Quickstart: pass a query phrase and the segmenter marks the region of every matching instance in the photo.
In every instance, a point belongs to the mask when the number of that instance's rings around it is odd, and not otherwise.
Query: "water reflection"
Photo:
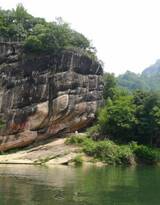
[[[34,204],[53,205],[105,205],[160,205],[160,199],[159,195],[160,185],[160,168],[148,167],[133,167],[129,168],[121,167],[88,167],[76,168],[64,166],[59,166],[51,168],[34,166],[12,165],[6,165],[8,166],[0,165],[0,205],[19,205],[24,204],[30,205]]]

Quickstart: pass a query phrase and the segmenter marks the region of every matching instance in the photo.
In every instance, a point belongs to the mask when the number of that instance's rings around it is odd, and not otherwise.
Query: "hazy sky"
[[[66,21],[70,23],[72,28],[84,34],[91,40],[98,51],[98,57],[105,63],[105,71],[112,72],[118,74],[130,70],[136,72],[140,72],[145,68],[156,61],[156,59],[160,58],[160,0],[0,0],[0,7],[6,9],[15,8],[17,3],[23,3],[28,12],[35,16],[43,17],[48,20],[51,21],[60,16]]]

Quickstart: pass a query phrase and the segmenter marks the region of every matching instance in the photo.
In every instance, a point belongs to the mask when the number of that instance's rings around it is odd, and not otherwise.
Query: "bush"
[[[117,145],[116,145],[110,141],[108,140],[106,141],[100,141],[96,144],[95,153],[95,157],[110,164],[114,164],[117,162],[118,154],[117,156],[118,152],[117,153],[118,149]]]
[[[17,9],[7,10],[2,10],[0,7],[0,29],[1,37],[6,41],[10,40],[24,42],[24,51],[27,53],[35,52],[39,53],[39,52],[55,54],[68,47],[77,48],[83,51],[83,54],[92,57],[96,57],[96,50],[91,46],[91,42],[82,34],[72,29],[69,24],[63,21],[62,18],[58,18],[53,22],[48,22],[41,18],[34,17],[28,13],[22,4],[18,4]]]
[[[89,137],[87,135],[77,134],[73,134],[75,135],[70,135],[72,136],[68,137],[65,143],[68,144],[81,144],[85,141],[87,141],[85,140]]]
[[[130,141],[132,138],[133,133],[133,129],[136,123],[136,119],[134,114],[135,112],[135,107],[132,101],[133,100],[132,96],[122,96],[113,101],[108,99],[106,104],[105,107],[100,110],[98,117],[98,124],[100,125],[100,129],[102,134],[106,134],[112,138],[122,140],[126,142],[126,141]]]
[[[121,146],[116,144],[110,140],[106,140],[96,141],[86,136],[88,135],[74,135],[67,139],[66,143],[69,144],[77,144],[81,145],[84,152],[85,153],[88,155],[98,159],[109,164],[132,164],[134,157],[133,153],[130,147],[131,146],[124,145],[126,146]]]
[[[124,164],[128,164],[130,165],[135,164],[135,157],[133,152],[131,148],[127,145],[121,145],[120,147],[119,145],[118,155],[119,163]]]
[[[87,131],[88,134],[92,136],[93,135],[97,134],[98,132],[98,135],[100,131],[100,127],[99,124],[95,124],[97,125],[93,125],[93,126],[88,128]]]
[[[25,51],[30,52],[30,51],[35,52],[42,50],[42,44],[40,40],[35,36],[29,36],[26,40],[24,46]]]
[[[149,164],[154,164],[158,163],[160,159],[160,155],[159,151],[156,150],[143,145],[139,145],[138,147],[133,150],[138,160],[141,162]]]
[[[96,151],[95,152],[96,146],[96,142],[91,139],[85,139],[83,143],[83,150],[86,154],[90,156],[94,156]]]
[[[78,144],[83,147],[82,148],[84,152],[88,155],[98,159],[109,164],[123,164],[130,165],[135,164],[135,159],[136,157],[138,163],[139,162],[149,164],[155,164],[159,162],[160,160],[160,151],[156,149],[148,147],[143,145],[139,145],[135,142],[133,142],[128,145],[119,145],[110,140],[105,140],[95,141],[87,136],[88,135],[74,135],[67,139],[66,143],[69,144]]]
[[[121,146],[116,144],[109,140],[103,140],[105,141],[101,141],[97,143],[96,144],[95,153],[95,157],[110,164],[132,164],[134,160],[134,156],[132,151],[129,146],[125,145]]]
[[[81,156],[79,155],[78,155],[73,159],[75,160],[73,160],[76,166],[81,166],[83,164],[83,160]]]

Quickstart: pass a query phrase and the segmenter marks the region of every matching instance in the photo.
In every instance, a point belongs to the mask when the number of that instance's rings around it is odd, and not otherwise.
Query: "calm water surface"
[[[86,167],[86,166],[79,168],[68,167],[62,166],[51,168],[33,166],[7,165],[8,166],[0,165],[0,205],[160,205],[160,168],[148,167],[127,168],[121,167]]]

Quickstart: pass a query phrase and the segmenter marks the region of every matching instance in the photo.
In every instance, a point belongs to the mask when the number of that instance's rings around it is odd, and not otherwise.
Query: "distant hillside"
[[[160,74],[160,59],[158,60],[157,60],[155,64],[152,65],[145,69],[144,70],[142,73],[143,76],[149,76],[153,75]]]
[[[117,78],[118,84],[121,87],[123,87],[128,89],[132,91],[136,90],[137,89],[148,91],[160,91],[160,60],[157,60],[156,63],[143,70],[142,74],[137,74],[133,72],[127,71],[127,72],[123,74],[118,76]]]

